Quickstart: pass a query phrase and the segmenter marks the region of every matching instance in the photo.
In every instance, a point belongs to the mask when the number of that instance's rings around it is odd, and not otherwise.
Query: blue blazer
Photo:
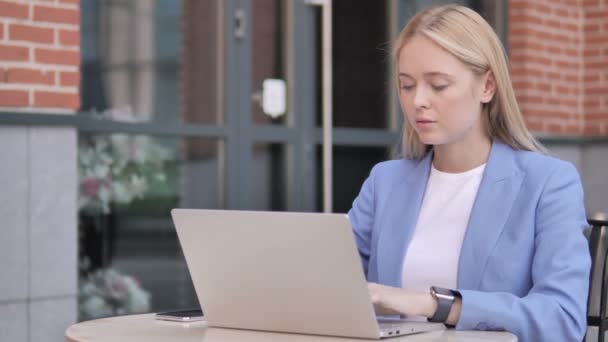
[[[590,267],[590,254],[583,230],[587,226],[582,186],[578,173],[572,164],[539,153],[517,150],[494,140],[479,189],[471,212],[458,263],[457,289],[462,295],[462,311],[456,329],[469,330],[507,330],[517,335],[520,341],[581,341],[586,331],[586,308]],[[402,288],[401,277],[402,263],[416,224],[431,166],[432,153],[420,160],[396,160],[379,163],[372,170],[348,214],[368,281]]]

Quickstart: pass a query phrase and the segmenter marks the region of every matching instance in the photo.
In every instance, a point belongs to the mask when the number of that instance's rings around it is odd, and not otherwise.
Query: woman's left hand
[[[406,289],[387,286],[375,283],[368,283],[369,293],[377,315],[394,315],[417,316],[423,316],[430,317],[435,312],[437,305],[436,300],[428,293],[411,291]]]

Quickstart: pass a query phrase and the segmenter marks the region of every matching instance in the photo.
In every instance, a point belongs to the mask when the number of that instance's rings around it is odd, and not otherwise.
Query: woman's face
[[[433,145],[451,144],[466,141],[475,142],[479,139],[486,139],[485,127],[481,118],[481,103],[489,102],[494,94],[494,79],[487,73],[481,77],[476,77],[470,69],[449,53],[424,36],[415,36],[402,47],[398,61],[399,96],[401,107],[409,123],[417,133],[420,139],[424,144]]]

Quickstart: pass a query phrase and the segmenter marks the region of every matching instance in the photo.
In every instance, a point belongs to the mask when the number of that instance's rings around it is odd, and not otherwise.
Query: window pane
[[[256,199],[251,209],[256,210],[266,210],[281,211],[287,209],[287,194],[288,192],[287,181],[289,173],[288,169],[289,167],[287,155],[287,149],[284,145],[275,143],[256,143],[253,148],[253,164],[250,168],[251,172],[250,180],[252,185],[253,192]]]
[[[368,176],[372,168],[377,163],[389,159],[389,148],[385,147],[338,146],[333,145],[333,172],[332,176],[333,182],[333,212],[345,213],[352,207],[352,202],[358,194],[363,183]],[[322,146],[317,146],[317,167],[316,186],[317,190],[316,207],[317,211],[323,211],[323,186],[322,181],[323,179]]]
[[[389,75],[389,23],[386,1],[351,0],[334,0],[333,6],[333,125],[337,127],[370,128],[389,128],[388,112],[389,90],[391,86]],[[321,126],[322,122],[321,100],[323,96],[322,92],[321,55],[321,36],[319,31],[317,42],[319,70],[317,92],[317,98],[319,99],[316,122],[317,126]]]
[[[153,0],[141,1],[119,0],[81,0],[82,31],[82,111],[129,113],[137,122],[190,123],[220,124],[221,120],[221,91],[220,82],[222,70],[220,63],[222,57],[218,35],[219,26],[218,7],[219,0],[194,1],[190,0]],[[122,120],[121,116],[112,116],[111,119]]]
[[[80,182],[79,201],[79,319],[84,320],[99,317],[182,308],[197,307],[198,303],[170,216],[170,210],[177,207],[198,208],[222,208],[223,180],[220,173],[221,159],[218,153],[221,142],[210,139],[193,139],[162,138],[118,134],[106,135],[83,135],[79,137],[78,161]]]

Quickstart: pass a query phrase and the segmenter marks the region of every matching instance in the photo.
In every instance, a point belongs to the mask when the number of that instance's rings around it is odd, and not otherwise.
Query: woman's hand
[[[436,309],[437,305],[436,301],[429,293],[417,292],[400,288],[392,287],[374,283],[368,283],[368,287],[371,299],[377,314],[380,315],[387,315],[424,316],[428,317],[432,316]]]
[[[417,292],[401,288],[397,288],[374,283],[368,283],[369,293],[377,315],[392,315],[415,316],[423,316],[428,318],[433,316],[437,309],[437,300],[428,292]],[[447,324],[456,325],[460,317],[461,307],[461,299],[457,298],[452,306],[447,320]]]

